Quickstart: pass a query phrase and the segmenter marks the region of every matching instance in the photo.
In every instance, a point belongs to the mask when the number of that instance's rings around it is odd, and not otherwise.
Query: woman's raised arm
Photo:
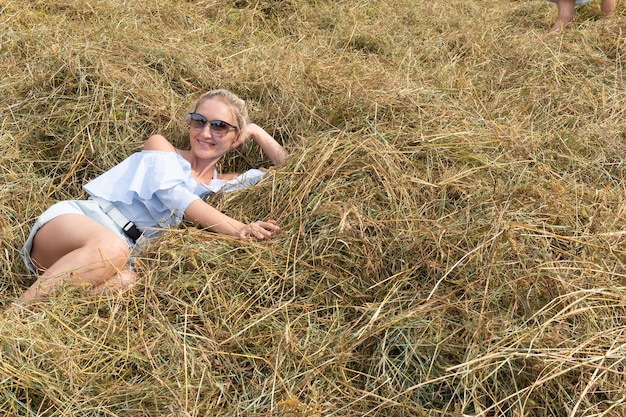
[[[250,138],[256,142],[259,147],[260,147],[270,160],[274,166],[281,167],[284,165],[286,157],[286,153],[282,146],[268,133],[261,127],[253,123],[249,123],[241,132],[239,137],[236,143],[236,147]]]

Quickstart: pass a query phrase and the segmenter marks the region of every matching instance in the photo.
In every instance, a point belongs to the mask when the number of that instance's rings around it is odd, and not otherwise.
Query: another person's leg
[[[557,0],[557,6],[558,14],[557,19],[551,29],[552,32],[558,31],[563,29],[571,23],[574,17],[575,9],[575,0]]]
[[[601,5],[601,10],[603,17],[607,18],[611,16],[614,12],[616,7],[616,0],[602,0]]]
[[[124,270],[130,254],[130,250],[126,242],[113,232],[90,217],[78,214],[65,214],[52,219],[40,228],[34,238],[31,257],[40,274],[38,280],[15,302],[19,304],[28,304],[46,297],[51,291],[67,282],[76,283],[85,283],[96,288]]]

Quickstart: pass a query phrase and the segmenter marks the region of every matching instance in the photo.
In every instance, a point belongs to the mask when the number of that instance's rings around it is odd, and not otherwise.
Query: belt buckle
[[[142,233],[133,222],[129,221],[127,224],[122,227],[122,231],[130,238],[135,242],[139,239],[142,234]]]

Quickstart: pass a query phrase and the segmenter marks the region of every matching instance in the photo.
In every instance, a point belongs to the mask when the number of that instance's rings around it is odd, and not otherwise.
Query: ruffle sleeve
[[[189,204],[199,197],[192,192],[196,185],[192,177],[190,165],[179,155],[173,152],[151,151],[141,151],[130,156],[120,163],[84,186],[85,191],[92,196],[102,198],[112,202],[118,202],[126,205],[130,205],[138,200],[149,204],[149,211],[154,212],[177,211],[183,212]],[[170,195],[174,189],[176,198],[159,198],[165,189]]]

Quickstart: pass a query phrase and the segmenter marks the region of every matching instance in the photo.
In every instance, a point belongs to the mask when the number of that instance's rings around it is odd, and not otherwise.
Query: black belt
[[[97,197],[92,197],[92,199],[96,201],[104,212],[120,227],[123,233],[127,236],[135,243],[141,237],[142,233],[140,229],[131,221],[126,218],[111,202]]]

